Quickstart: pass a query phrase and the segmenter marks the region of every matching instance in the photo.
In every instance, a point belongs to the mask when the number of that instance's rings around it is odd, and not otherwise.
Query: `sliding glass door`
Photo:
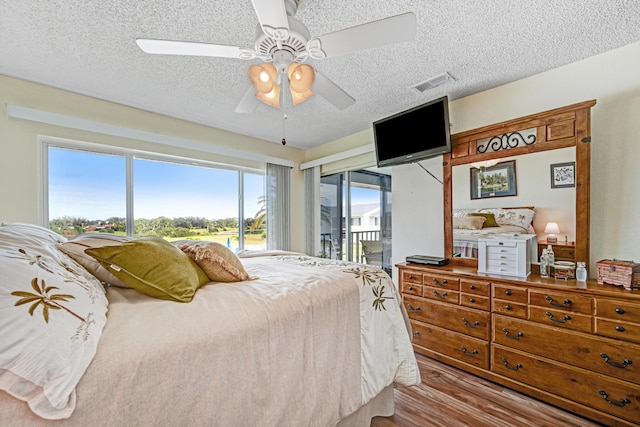
[[[321,224],[321,256],[376,265],[391,273],[391,175],[374,169],[338,173],[322,177],[320,186]]]

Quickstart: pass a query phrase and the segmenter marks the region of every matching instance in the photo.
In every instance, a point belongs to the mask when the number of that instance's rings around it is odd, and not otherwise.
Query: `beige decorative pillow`
[[[156,298],[184,302],[190,302],[198,288],[209,281],[203,270],[183,252],[167,241],[161,238],[148,236],[135,239],[121,244],[87,249],[85,252],[93,257],[106,269],[119,279],[131,287],[143,293]]]
[[[453,229],[459,229],[478,230],[482,229],[483,225],[486,220],[486,218],[478,216],[471,216],[467,217],[453,217]]]
[[[484,217],[485,221],[483,225],[483,228],[492,227],[499,227],[498,223],[496,221],[495,215],[492,213],[473,212],[468,214],[468,216],[473,217],[475,216],[480,217]]]
[[[117,245],[133,240],[126,236],[107,233],[83,233],[66,242],[55,244],[58,249],[68,255],[82,266],[100,281],[114,286],[128,288],[130,287],[127,285],[104,268],[100,264],[95,258],[85,253],[85,249],[107,246]]]
[[[252,278],[245,270],[243,265],[237,256],[229,249],[223,245],[216,242],[206,241],[179,240],[181,241],[172,242],[198,264],[207,275],[211,281],[222,282],[236,282],[240,281],[251,280]]]

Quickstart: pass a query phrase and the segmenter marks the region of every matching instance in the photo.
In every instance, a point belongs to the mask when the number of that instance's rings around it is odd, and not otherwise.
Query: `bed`
[[[317,258],[290,252],[242,252],[236,255],[211,243],[193,242],[160,243],[155,239],[134,239],[100,236],[76,242],[34,225],[13,223],[0,225],[0,335],[0,426],[174,425],[241,426],[369,426],[372,416],[393,414],[393,388],[419,384],[420,376],[410,339],[410,328],[398,291],[387,274],[375,266]],[[178,286],[166,277],[176,274],[182,278]],[[118,285],[105,286],[105,277]],[[155,286],[166,279],[169,285]]]
[[[468,209],[453,209],[453,253],[461,257],[478,258],[478,239],[493,235],[536,234],[533,225],[535,211],[533,207],[519,207],[515,208],[490,208]]]

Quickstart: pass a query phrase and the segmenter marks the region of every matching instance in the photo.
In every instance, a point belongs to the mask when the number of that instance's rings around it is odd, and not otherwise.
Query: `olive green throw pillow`
[[[129,286],[143,293],[156,298],[190,303],[198,287],[210,281],[201,268],[183,252],[166,240],[156,237],[143,237],[118,245],[106,246],[88,249],[84,252],[93,257],[106,269],[116,277]]]
[[[484,228],[489,227],[499,227],[499,225],[496,221],[495,216],[493,213],[482,213],[472,212],[474,213],[469,213],[468,216],[475,216],[484,217],[485,221],[483,225]]]

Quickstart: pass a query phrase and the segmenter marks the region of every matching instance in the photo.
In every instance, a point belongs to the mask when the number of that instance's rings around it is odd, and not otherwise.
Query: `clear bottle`
[[[549,244],[547,248],[547,272],[548,276],[555,277],[554,272],[555,257],[553,252],[552,245]]]
[[[578,262],[577,265],[576,273],[576,277],[577,281],[584,282],[587,280],[587,276],[586,263],[584,262]]]
[[[541,254],[540,261],[540,273],[541,277],[549,277],[548,270],[548,253],[547,249],[543,249],[542,256]]]

